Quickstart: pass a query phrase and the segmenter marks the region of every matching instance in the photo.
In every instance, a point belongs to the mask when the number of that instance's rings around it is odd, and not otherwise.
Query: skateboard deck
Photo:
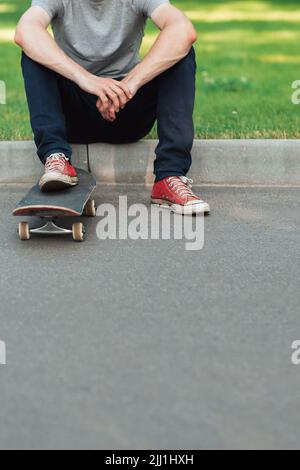
[[[37,183],[18,204],[13,212],[13,216],[32,216],[44,218],[52,218],[73,216],[77,217],[82,215],[88,201],[96,186],[96,180],[91,174],[83,170],[77,169],[79,181],[78,185],[61,191],[44,193],[40,189]]]
[[[95,201],[91,199],[91,195],[96,187],[96,180],[91,174],[83,170],[77,169],[79,180],[79,185],[61,191],[44,193],[40,189],[37,183],[18,204],[13,213],[14,216],[32,216],[45,219],[42,226],[31,228],[28,222],[20,222],[18,229],[19,238],[23,241],[31,239],[31,234],[38,235],[45,235],[47,236],[54,235],[58,236],[63,235],[72,235],[75,242],[81,242],[85,240],[85,226],[80,222],[73,223],[71,229],[58,226],[56,220],[61,217],[80,217],[84,215],[88,217],[96,217],[96,211]]]

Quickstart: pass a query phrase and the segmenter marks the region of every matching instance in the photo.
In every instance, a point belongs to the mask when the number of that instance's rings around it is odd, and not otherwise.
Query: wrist
[[[138,74],[134,71],[131,71],[123,80],[124,82],[128,87],[133,94],[137,94],[135,93],[141,88],[142,84],[141,80]]]
[[[84,70],[79,70],[75,71],[74,76],[74,81],[80,88],[84,88],[86,87],[88,82],[91,80],[92,74],[83,69]]]

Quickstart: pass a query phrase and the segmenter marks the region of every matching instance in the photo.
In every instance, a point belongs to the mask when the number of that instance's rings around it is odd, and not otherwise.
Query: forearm
[[[188,34],[185,28],[181,28],[176,25],[172,25],[165,28],[159,35],[153,46],[142,62],[135,67],[127,76],[124,81],[131,84],[134,87],[139,88],[152,80],[159,75],[173,66],[187,55],[196,39],[196,35],[192,33]]]
[[[88,79],[90,74],[85,69],[68,57],[58,45],[48,31],[42,27],[37,25],[31,26],[29,25],[16,31],[15,41],[24,51],[30,58],[44,66],[73,81],[77,84],[84,79]]]
[[[126,84],[112,79],[97,76],[90,73],[66,55],[47,31],[47,23],[41,24],[37,19],[33,22],[24,16],[17,28],[15,36],[15,41],[32,60],[54,71],[60,75],[74,82],[84,91],[98,97],[96,106],[104,117],[108,120],[115,120],[115,113],[119,111],[121,107],[124,107],[132,95]]]

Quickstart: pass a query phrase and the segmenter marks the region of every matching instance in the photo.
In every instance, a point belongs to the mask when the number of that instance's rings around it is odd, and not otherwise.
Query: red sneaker
[[[184,176],[170,176],[154,184],[151,197],[151,201],[153,204],[157,204],[163,207],[167,207],[174,212],[182,214],[193,214],[206,213],[210,212],[209,204],[204,201],[193,193],[192,189],[192,180]]]
[[[65,155],[61,153],[54,153],[47,158],[45,166],[45,172],[40,180],[39,184],[41,191],[46,192],[55,191],[65,189],[74,186],[78,184],[78,179],[76,171],[69,162]]]

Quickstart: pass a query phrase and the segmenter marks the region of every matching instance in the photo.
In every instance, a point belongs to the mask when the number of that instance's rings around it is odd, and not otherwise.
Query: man
[[[22,67],[32,126],[39,158],[45,165],[45,172],[40,181],[41,191],[50,191],[73,186],[78,183],[77,173],[71,164],[72,151],[69,143],[128,143],[136,141],[147,135],[157,120],[159,140],[154,166],[155,180],[151,198],[153,203],[168,205],[170,209],[180,213],[203,213],[209,211],[209,206],[192,192],[191,181],[186,175],[191,165],[191,150],[193,142],[193,113],[195,94],[195,77],[196,65],[193,44],[196,40],[195,28],[183,13],[171,5],[167,0],[33,0],[31,8],[23,15],[16,30],[15,41],[22,49]],[[143,62],[138,58],[146,21],[150,16],[161,32]],[[54,38],[47,31],[51,22]]]

